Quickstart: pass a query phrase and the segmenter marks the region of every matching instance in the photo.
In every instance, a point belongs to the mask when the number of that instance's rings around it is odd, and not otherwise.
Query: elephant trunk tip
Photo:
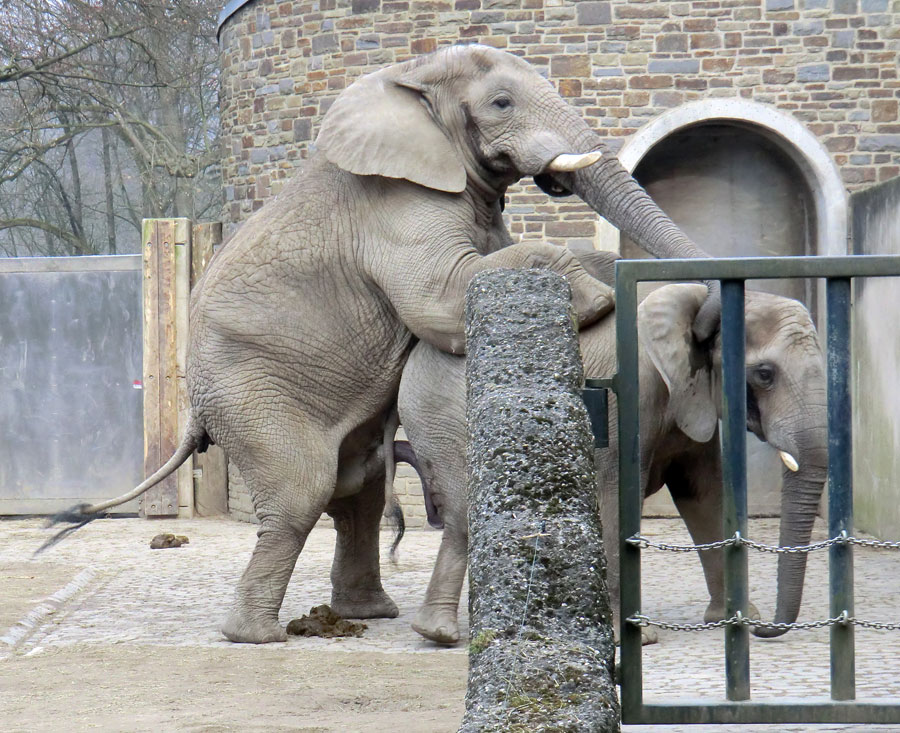
[[[774,628],[753,626],[752,631],[753,635],[759,638],[773,638],[781,636],[788,632],[788,628]]]

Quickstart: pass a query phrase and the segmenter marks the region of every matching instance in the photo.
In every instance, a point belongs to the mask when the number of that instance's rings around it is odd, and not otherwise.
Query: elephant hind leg
[[[396,618],[399,614],[398,607],[384,590],[381,582],[379,553],[380,523],[385,503],[384,478],[383,471],[367,478],[360,492],[354,495],[334,500],[328,504],[326,511],[333,518],[337,535],[334,558],[331,572],[332,590],[331,606],[333,611],[344,618]]]
[[[252,446],[231,447],[233,455],[241,457],[238,466],[247,484],[260,523],[257,542],[249,562],[238,584],[232,607],[222,627],[223,634],[232,642],[263,643],[287,640],[286,633],[278,618],[281,605],[298,557],[311,529],[321,515],[334,488],[336,477],[336,448],[331,452],[321,449],[314,454],[306,451],[301,457],[298,447],[304,442],[290,439],[298,437],[296,429],[283,425],[279,432],[266,431],[283,437],[276,443],[270,440],[254,442]]]
[[[232,642],[257,644],[286,641],[287,635],[277,618],[288,582],[302,546],[302,541],[296,532],[291,529],[263,525],[259,531],[257,543],[250,561],[240,580],[233,605],[220,630]]]
[[[412,629],[426,638],[439,644],[453,645],[459,642],[458,609],[462,587],[467,568],[467,537],[465,532],[456,532],[454,523],[444,529],[439,551],[428,587],[425,600],[412,623]]]

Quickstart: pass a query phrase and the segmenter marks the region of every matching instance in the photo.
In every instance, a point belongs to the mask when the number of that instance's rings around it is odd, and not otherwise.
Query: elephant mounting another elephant
[[[679,284],[662,287],[645,298],[638,311],[642,494],[645,498],[666,485],[695,543],[712,543],[723,539],[721,457],[716,425],[721,412],[721,339],[699,343],[692,334],[692,323],[707,294],[703,285]],[[747,429],[781,453],[784,464],[780,542],[784,546],[808,544],[827,473],[827,424],[824,361],[816,332],[806,307],[793,299],[747,291],[745,303],[746,335]],[[466,569],[467,533],[465,387],[465,360],[420,343],[413,349],[401,379],[398,405],[402,422],[414,452],[413,464],[422,478],[432,523],[443,528],[442,540],[424,602],[412,627],[429,640],[449,645],[458,641],[457,608]],[[618,615],[618,430],[616,404],[613,395],[609,418],[610,448],[597,450],[598,494],[613,606]],[[615,317],[609,316],[579,332],[586,375],[605,376],[615,372]],[[775,622],[794,622],[799,612],[806,564],[806,554],[779,554]],[[725,618],[723,553],[721,549],[699,553],[710,598],[703,620],[714,621]],[[774,636],[784,632],[754,629],[756,636]],[[644,630],[645,644],[656,640],[653,630]],[[759,617],[751,603],[751,617]]]
[[[262,643],[287,639],[278,614],[289,579],[309,531],[324,511],[334,518],[337,533],[331,605],[342,617],[395,617],[398,609],[381,587],[377,538],[384,499],[386,432],[392,421],[401,373],[414,339],[455,354],[464,352],[464,292],[474,273],[494,267],[547,267],[565,276],[572,286],[574,307],[582,326],[593,322],[614,307],[611,288],[588,275],[571,251],[543,243],[513,243],[500,215],[507,187],[528,175],[553,196],[572,192],[656,257],[706,256],[659,209],[580,116],[531,65],[511,54],[480,46],[455,46],[363,76],[341,93],[323,119],[314,152],[278,195],[252,216],[216,256],[192,293],[187,371],[190,418],[182,444],[162,468],[128,494],[97,505],[75,507],[56,518],[80,526],[107,509],[139,495],[211,443],[220,444],[245,478],[260,525],[258,540],[222,630],[232,641]],[[718,328],[720,302],[715,284],[691,327],[703,339]]]

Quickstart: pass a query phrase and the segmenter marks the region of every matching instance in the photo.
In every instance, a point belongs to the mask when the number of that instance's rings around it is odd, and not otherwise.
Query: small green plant
[[[470,641],[469,648],[469,653],[472,655],[476,655],[481,653],[490,645],[497,635],[497,631],[493,629],[483,629]]]
[[[552,725],[552,719],[555,713],[566,708],[578,706],[584,701],[584,696],[576,693],[563,694],[556,684],[551,682],[542,690],[531,689],[527,691],[519,689],[512,690],[508,695],[500,694],[500,701],[505,701],[513,716],[507,722],[507,733],[530,733],[536,724],[541,723],[541,730],[547,732],[568,733],[576,729],[566,724]],[[535,687],[532,679],[530,687]]]

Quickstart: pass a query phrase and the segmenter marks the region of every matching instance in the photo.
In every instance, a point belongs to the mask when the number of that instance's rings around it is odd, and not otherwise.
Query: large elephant
[[[211,442],[221,445],[245,478],[260,524],[258,540],[222,631],[232,641],[261,643],[286,640],[277,616],[292,570],[310,529],[324,511],[336,520],[337,544],[332,573],[334,611],[346,617],[392,617],[398,613],[380,581],[377,539],[383,496],[385,440],[403,366],[415,337],[439,349],[461,354],[464,349],[463,305],[467,282],[480,270],[497,267],[548,267],[569,278],[580,323],[590,323],[612,307],[611,289],[587,275],[569,250],[542,243],[513,244],[500,216],[507,186],[529,175],[551,194],[574,192],[653,255],[667,257],[702,255],[641,189],[574,109],[526,61],[489,47],[452,47],[366,75],[342,92],[323,119],[314,152],[279,195],[252,216],[216,256],[192,295],[187,380],[191,417],[184,440],[168,463],[132,492],[111,501],[71,511],[62,518],[79,522],[143,492]],[[713,292],[693,328],[708,337],[717,327],[719,303]]]
[[[696,544],[722,540],[721,460],[717,429],[719,413],[720,339],[700,344],[691,334],[691,324],[707,293],[702,285],[674,284],[656,290],[639,305],[641,424],[641,481],[645,499],[666,484]],[[745,304],[748,429],[781,452],[785,463],[780,543],[784,545],[805,544],[809,539],[826,476],[827,452],[824,364],[816,332],[806,307],[793,299],[747,291]],[[413,622],[413,628],[427,638],[443,644],[458,641],[457,608],[466,568],[467,518],[465,483],[465,360],[419,343],[412,351],[402,377],[398,402],[400,417],[415,454],[413,460],[428,494],[429,520],[445,529],[425,601]],[[610,448],[598,450],[598,491],[605,546],[609,562],[609,586],[615,600],[618,595],[618,494],[617,415],[613,398],[610,411]],[[609,316],[579,333],[586,376],[609,376],[615,371],[615,317]],[[776,622],[794,622],[799,612],[806,561],[806,554],[779,555]],[[703,618],[716,621],[724,617],[723,553],[719,550],[699,553],[711,599]],[[757,636],[778,635],[758,628]],[[645,643],[656,639],[653,633],[645,635]]]

